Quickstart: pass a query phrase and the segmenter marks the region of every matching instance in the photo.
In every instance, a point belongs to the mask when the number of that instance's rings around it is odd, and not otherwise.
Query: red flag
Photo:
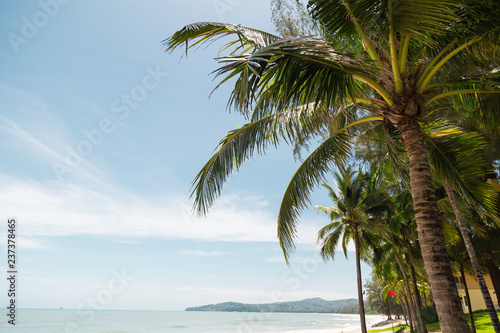
[[[389,294],[388,292],[389,296],[394,296],[395,297],[396,296],[395,292],[394,292],[390,290],[389,289]]]

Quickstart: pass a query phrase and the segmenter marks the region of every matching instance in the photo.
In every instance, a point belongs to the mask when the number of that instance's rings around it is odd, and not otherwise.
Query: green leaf
[[[298,219],[301,212],[310,202],[310,197],[312,189],[320,184],[324,179],[324,174],[328,172],[334,164],[339,165],[343,164],[349,152],[350,147],[350,143],[347,137],[343,132],[327,139],[310,155],[306,159],[295,173],[292,178],[285,192],[282,200],[278,217],[278,237],[287,262],[291,254],[295,248],[294,242],[296,235]]]

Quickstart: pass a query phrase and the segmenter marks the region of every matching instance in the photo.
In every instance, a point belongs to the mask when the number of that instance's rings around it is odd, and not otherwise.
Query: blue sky
[[[104,1],[58,0],[23,1],[10,0],[0,3],[1,52],[0,57],[0,218],[5,221],[10,217],[18,218],[19,307],[60,308],[147,309],[182,310],[186,307],[228,301],[259,303],[317,297],[336,299],[356,297],[355,264],[339,253],[335,263],[322,263],[314,240],[317,230],[328,221],[311,210],[304,212],[299,229],[298,248],[290,266],[285,265],[276,236],[276,218],[282,194],[297,166],[288,146],[269,150],[265,156],[256,156],[230,177],[219,199],[206,218],[198,218],[191,213],[190,186],[193,179],[225,134],[246,121],[240,114],[227,112],[226,105],[231,86],[223,86],[209,98],[215,83],[209,73],[215,69],[219,43],[182,57],[182,51],[166,54],[160,42],[185,24],[200,21],[232,22],[272,32],[269,1],[216,0],[210,1],[108,0]],[[313,204],[328,205],[328,199],[319,188],[313,198]],[[0,230],[0,244],[5,252],[6,222]],[[369,277],[369,266],[363,265],[364,278]],[[0,262],[0,270],[7,271],[6,262]],[[0,298],[7,302],[6,293],[0,292]],[[2,280],[0,288],[6,290],[6,282]]]

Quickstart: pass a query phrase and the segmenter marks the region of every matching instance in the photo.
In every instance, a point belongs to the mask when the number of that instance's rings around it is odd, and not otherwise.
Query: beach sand
[[[392,332],[392,327],[395,327],[400,324],[405,323],[405,320],[403,319],[399,319],[401,320],[396,320],[391,324],[390,322],[389,324],[375,327],[371,327],[367,329],[369,330],[374,329],[380,330],[378,329],[388,329],[380,332]],[[384,318],[379,322],[383,322],[386,321],[384,316]],[[395,329],[394,331],[396,331]]]
[[[373,329],[372,325],[376,324],[377,323],[385,321],[386,317],[385,316],[377,315],[368,315],[366,316],[367,328],[368,330]],[[361,328],[360,325],[356,325],[358,326],[351,326],[347,328],[342,331],[336,332],[338,333],[342,333],[340,332],[347,333],[355,333],[361,332]],[[384,326],[380,327],[376,327],[379,328],[384,328]],[[391,327],[389,324],[389,328]]]

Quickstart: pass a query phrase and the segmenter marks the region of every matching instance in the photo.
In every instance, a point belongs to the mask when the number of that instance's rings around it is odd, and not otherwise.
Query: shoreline
[[[387,329],[387,332],[392,332],[392,327],[406,322],[405,321],[404,319],[393,319],[389,321],[390,320],[386,319],[385,320],[378,322],[371,326],[368,330],[375,329],[379,330],[380,329]]]
[[[367,326],[367,330],[374,329],[373,325],[377,325],[379,323],[384,322],[386,317],[381,315],[366,315]],[[339,333],[349,333],[360,332],[361,327],[361,323],[357,325],[353,325],[345,329],[338,332]],[[359,318],[359,313],[355,315]]]

